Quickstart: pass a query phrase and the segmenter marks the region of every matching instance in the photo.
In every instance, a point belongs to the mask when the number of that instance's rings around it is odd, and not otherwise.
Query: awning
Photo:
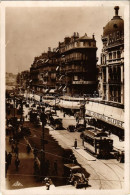
[[[57,89],[60,90],[62,89],[62,86],[61,86]]]
[[[66,91],[66,85],[63,89],[63,91]]]
[[[56,51],[57,53],[59,50],[59,48],[57,48]]]
[[[59,70],[59,66],[57,66],[56,69],[57,72]]]
[[[49,93],[55,93],[55,89],[50,89]]]
[[[45,92],[46,94],[49,90],[50,89],[45,89]]]
[[[44,62],[46,63],[50,60],[48,59]]]
[[[60,80],[66,75],[61,75],[59,79]]]

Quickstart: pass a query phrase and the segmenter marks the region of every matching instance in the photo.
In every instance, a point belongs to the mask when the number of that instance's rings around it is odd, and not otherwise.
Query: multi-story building
[[[64,42],[59,42],[59,52],[61,56],[60,59],[60,67],[59,72],[60,72],[58,80],[57,78],[57,82],[58,84],[61,89],[60,84],[65,94],[72,96],[75,95],[83,96],[81,95],[88,94],[92,94],[97,90],[96,69],[96,61],[97,63],[96,52],[97,48],[96,45],[96,41],[94,37],[94,34],[92,37],[88,37],[86,32],[84,36],[80,37],[79,38],[79,33],[73,33],[75,34],[71,37],[66,37],[64,38]]]
[[[115,9],[115,15],[107,24],[103,29],[103,35],[102,37],[103,47],[101,55],[102,79],[103,99],[109,101],[117,102],[123,104],[124,104],[124,21],[118,14],[119,7],[117,6],[113,9]]]
[[[118,14],[119,7],[117,6],[113,9],[115,9],[115,15],[106,25],[103,29],[103,33],[102,37],[103,47],[101,55],[101,67],[100,65],[101,71],[101,79],[99,74],[100,86],[100,92],[102,95],[102,100],[94,99],[89,101],[86,105],[86,114],[95,118],[96,118],[98,125],[102,128],[107,130],[111,130],[114,133],[118,135],[123,137],[124,135],[124,22],[123,20]]]
[[[32,81],[30,87],[36,92],[40,92],[42,93],[47,92],[48,88],[51,92],[52,91],[56,90],[57,93],[62,95],[63,93],[71,96],[76,95],[93,94],[97,89],[96,65],[97,60],[96,55],[96,43],[94,35],[90,38],[86,33],[83,37],[79,37],[79,33],[74,33],[73,37],[65,37],[64,42],[60,42],[57,48],[52,51],[49,46],[48,53],[44,53],[40,56],[35,58],[33,63],[30,69],[31,79]]]
[[[17,85],[22,87],[23,90],[26,90],[30,84],[30,71],[28,70],[24,71],[22,71],[22,72],[17,74]]]
[[[50,46],[47,53],[44,52],[41,56],[37,57],[36,56],[32,65],[31,64],[30,72],[32,81],[31,83],[31,87],[35,92],[39,92],[43,93],[48,91],[46,90],[53,89],[54,91],[56,84],[56,69],[58,65],[58,53],[57,53],[54,48],[52,52]]]

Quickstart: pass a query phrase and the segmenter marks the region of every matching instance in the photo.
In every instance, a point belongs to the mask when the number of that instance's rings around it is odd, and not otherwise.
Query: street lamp
[[[44,108],[42,108],[42,112],[40,117],[42,124],[42,131],[41,146],[41,157],[40,168],[41,178],[42,180],[45,175],[45,147],[44,146],[45,142],[44,137],[44,133],[46,122],[46,116],[44,112]]]

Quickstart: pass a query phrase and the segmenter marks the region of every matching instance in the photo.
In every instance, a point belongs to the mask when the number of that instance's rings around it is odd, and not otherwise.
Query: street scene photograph
[[[81,191],[85,193],[89,190],[123,190],[125,187],[125,96],[125,87],[124,42],[124,25],[125,21],[124,12],[124,7],[117,3],[106,6],[96,6],[45,7],[6,7],[5,12],[5,108],[5,182],[6,190],[41,189],[43,193],[56,190],[71,190],[78,193]]]

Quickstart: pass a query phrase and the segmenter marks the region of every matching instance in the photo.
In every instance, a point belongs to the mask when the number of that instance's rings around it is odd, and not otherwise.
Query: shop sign
[[[112,118],[98,113],[88,110],[86,110],[86,113],[89,115],[94,116],[92,117],[97,118],[106,122],[113,125],[118,126],[116,127],[124,128],[124,122],[117,120]]]

